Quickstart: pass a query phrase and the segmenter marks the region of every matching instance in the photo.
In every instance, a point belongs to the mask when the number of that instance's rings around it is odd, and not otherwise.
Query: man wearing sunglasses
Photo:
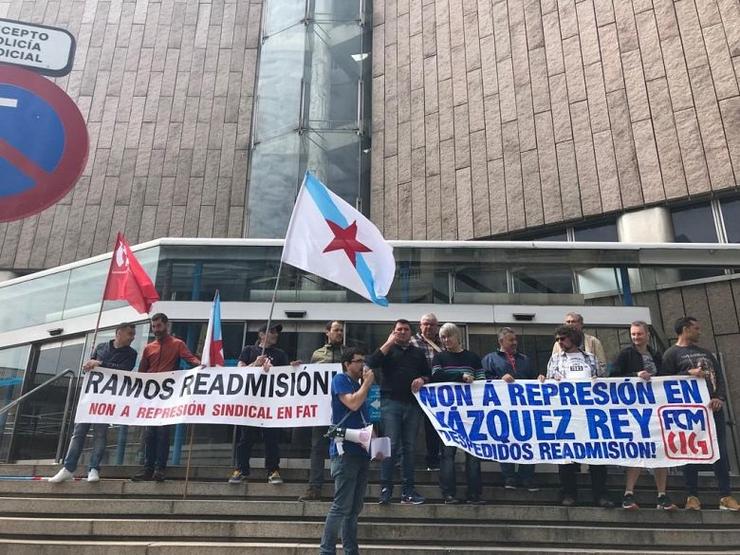
[[[545,379],[564,380],[577,380],[590,379],[606,376],[605,368],[599,364],[598,359],[591,353],[583,350],[579,347],[583,342],[583,333],[575,327],[569,326],[560,326],[556,332],[556,341],[559,346],[559,352],[553,353],[548,363],[546,377],[540,376],[541,382]],[[577,475],[580,469],[580,463],[572,463],[559,465],[559,474],[561,485],[561,504],[566,507],[575,506],[577,497]],[[606,484],[607,478],[607,467],[603,465],[589,465],[594,504],[599,507],[606,508],[614,508],[614,502],[610,499]]]

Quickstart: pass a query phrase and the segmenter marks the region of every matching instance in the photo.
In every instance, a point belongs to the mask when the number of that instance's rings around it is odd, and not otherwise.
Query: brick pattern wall
[[[91,145],[88,164],[78,184],[62,201],[38,215],[14,222],[0,224],[0,269],[36,269],[61,264],[110,250],[117,231],[124,231],[131,244],[165,236],[206,237],[241,237],[243,229],[248,149],[262,0],[24,0],[0,1],[0,17],[61,27],[74,34],[78,44],[72,73],[55,81],[77,104],[87,122]]]
[[[740,4],[735,0],[390,0],[374,2],[373,86],[372,218],[390,239],[467,239],[582,218],[738,186],[740,182]]]

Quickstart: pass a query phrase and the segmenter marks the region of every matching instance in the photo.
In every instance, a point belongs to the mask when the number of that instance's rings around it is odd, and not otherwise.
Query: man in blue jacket
[[[100,480],[99,474],[100,464],[105,452],[108,424],[77,423],[74,427],[73,433],[63,466],[55,476],[51,477],[48,481],[52,483],[59,483],[72,479],[82,452],[87,434],[91,426],[93,427],[94,441],[88,469],[87,482],[96,482]],[[114,339],[97,345],[91,357],[82,367],[85,372],[97,367],[131,371],[135,364],[137,357],[137,351],[130,346],[135,339],[136,331],[135,325],[130,323],[123,323],[117,326]]]
[[[512,383],[517,379],[537,379],[538,373],[528,356],[517,350],[518,344],[517,334],[512,328],[504,327],[498,331],[499,349],[488,354],[484,357],[482,363],[487,379],[501,379],[508,383]],[[527,489],[531,492],[539,491],[534,480],[535,464],[519,464],[518,469],[514,463],[500,463],[506,489],[515,489],[519,486]]]

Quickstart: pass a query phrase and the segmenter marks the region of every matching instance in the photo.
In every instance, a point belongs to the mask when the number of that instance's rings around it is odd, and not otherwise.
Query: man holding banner
[[[361,444],[350,441],[342,441],[343,454],[338,452],[336,439],[332,439],[330,446],[331,466],[331,474],[335,481],[335,497],[326,518],[320,549],[322,555],[335,554],[338,535],[341,529],[342,542],[345,553],[359,553],[357,539],[357,521],[362,508],[367,486],[369,462],[370,458],[368,451]],[[333,378],[331,386],[332,426],[350,429],[363,429],[369,420],[369,408],[367,402],[367,396],[374,379],[373,370],[364,366],[365,360],[361,352],[353,347],[343,351],[341,359],[343,372]]]
[[[634,321],[630,327],[630,336],[633,343],[622,350],[615,361],[612,377],[637,377],[646,381],[658,374],[662,366],[662,356],[649,345],[650,334],[647,323],[640,321]],[[668,470],[667,468],[654,468],[654,477],[658,495],[657,508],[662,510],[673,511],[678,508],[666,494]],[[639,507],[634,498],[634,488],[641,472],[641,467],[627,467],[626,472],[626,483],[622,506],[626,510],[638,510]]]
[[[99,482],[100,463],[105,452],[108,424],[94,424],[87,423],[76,423],[62,469],[48,481],[52,483],[60,483],[71,479],[76,469],[89,428],[93,426],[94,441],[93,448],[89,463],[87,482]],[[116,327],[114,339],[97,345],[90,359],[83,366],[83,371],[88,371],[99,366],[122,370],[132,370],[136,362],[137,351],[130,346],[135,338],[136,329],[134,324],[123,322]]]
[[[288,366],[290,363],[288,355],[281,349],[276,346],[279,336],[283,329],[281,324],[272,323],[268,331],[266,322],[258,330],[258,345],[246,345],[240,355],[238,365],[263,367],[267,372],[271,366]],[[238,484],[246,480],[250,473],[250,459],[252,448],[257,439],[258,429],[251,426],[238,426],[239,439],[236,448],[237,467],[227,482],[233,484]],[[268,474],[267,483],[278,485],[283,483],[279,470],[280,457],[279,444],[280,428],[264,427],[262,431],[265,447],[265,466]]]
[[[556,332],[556,341],[559,347],[558,352],[552,354],[547,369],[546,379],[564,380],[591,379],[605,375],[605,367],[600,364],[594,354],[584,351],[579,347],[583,342],[583,332],[572,326],[560,326]],[[559,465],[559,472],[562,494],[561,504],[566,507],[575,506],[577,497],[577,474],[581,468],[579,462]],[[604,508],[614,508],[614,503],[609,497],[606,485],[607,477],[607,467],[603,465],[589,465],[594,503],[598,506]]]
[[[183,341],[170,335],[169,330],[168,317],[162,313],[156,313],[151,318],[151,332],[155,335],[155,340],[147,344],[143,352],[139,367],[139,373],[155,373],[179,370],[180,362],[184,361],[192,366],[197,366],[201,364],[200,360],[194,355],[190,351]],[[146,426],[144,430],[145,454],[145,464],[144,469],[133,477],[133,481],[146,481],[153,480],[159,482],[165,481],[165,473],[169,452],[169,439],[171,426]]]
[[[482,363],[487,379],[501,379],[507,383],[512,383],[518,379],[537,379],[538,372],[527,355],[521,353],[518,349],[518,339],[515,331],[509,327],[502,327],[498,333],[499,349],[488,354],[483,358]],[[532,464],[517,464],[501,462],[500,466],[504,481],[504,489],[515,489],[520,486],[531,492],[540,490],[535,484],[534,477],[536,466]]]
[[[687,375],[705,380],[710,394],[709,408],[713,413],[715,423],[719,457],[712,465],[718,484],[720,496],[719,510],[739,511],[740,507],[737,501],[731,494],[731,489],[726,442],[726,425],[723,410],[726,397],[726,388],[719,362],[711,352],[697,345],[701,335],[701,326],[695,317],[685,316],[675,321],[674,330],[677,335],[677,342],[664,353],[661,375]],[[684,467],[684,475],[688,492],[685,509],[697,511],[701,510],[701,503],[698,497],[698,477],[699,465],[689,464]]]

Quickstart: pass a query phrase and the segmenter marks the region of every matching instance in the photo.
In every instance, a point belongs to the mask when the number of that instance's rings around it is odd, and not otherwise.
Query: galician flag
[[[284,262],[343,286],[382,306],[388,306],[385,296],[389,290],[395,276],[395,263],[392,247],[387,243],[378,229],[356,209],[332,192],[311,173],[307,172],[298,195],[289,224],[282,256]]]
[[[217,290],[214,297],[205,340],[201,362],[204,367],[224,366],[223,342],[221,324],[220,297],[219,291]]]

